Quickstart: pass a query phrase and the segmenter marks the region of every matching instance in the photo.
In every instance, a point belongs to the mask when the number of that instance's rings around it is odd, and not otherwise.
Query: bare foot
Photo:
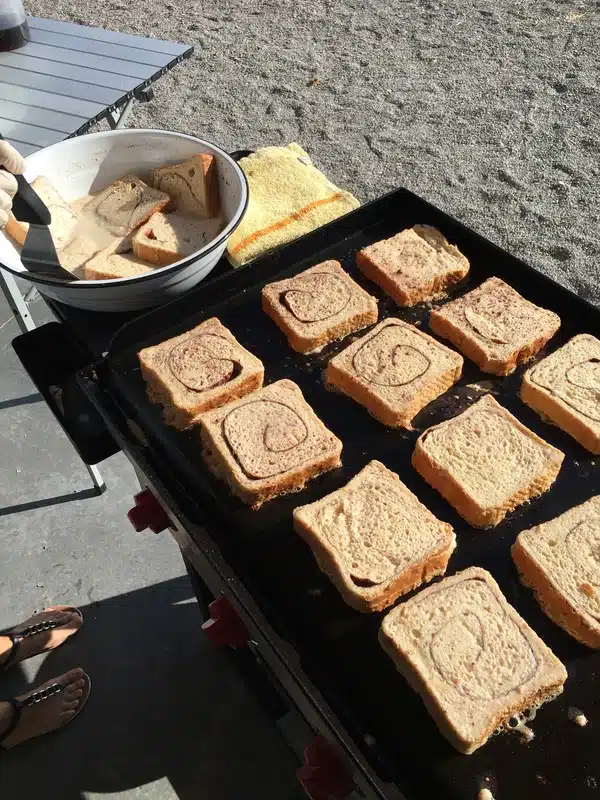
[[[20,710],[20,716],[15,728],[1,743],[0,747],[8,749],[33,738],[55,730],[70,722],[83,708],[88,698],[91,685],[89,677],[82,669],[78,668],[42,684],[33,691],[20,696],[16,699],[24,704]],[[3,731],[7,730],[18,711],[13,709],[8,703],[0,703],[0,739]]]
[[[46,609],[13,628],[11,633],[22,636],[14,656],[7,664],[12,648],[12,642],[9,636],[0,636],[0,668],[4,665],[13,665],[40,653],[53,649],[61,645],[71,636],[80,629],[83,623],[83,617],[79,611],[69,606],[54,606]]]

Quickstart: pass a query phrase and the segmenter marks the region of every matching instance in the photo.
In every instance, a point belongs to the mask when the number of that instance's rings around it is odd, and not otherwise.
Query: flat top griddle
[[[527,798],[587,798],[600,786],[600,654],[581,646],[544,616],[529,591],[521,587],[508,550],[520,531],[560,514],[600,491],[600,461],[555,427],[545,423],[517,398],[523,367],[505,379],[486,375],[467,359],[461,382],[417,415],[412,432],[388,430],[351,399],[325,390],[321,375],[329,358],[355,337],[328,346],[320,355],[297,355],[260,306],[260,290],[266,282],[297,273],[328,258],[336,258],[357,281],[379,299],[380,320],[393,315],[427,329],[430,304],[402,310],[356,270],[355,250],[419,222],[434,225],[471,260],[471,274],[451,295],[461,295],[492,275],[500,276],[531,301],[561,314],[562,328],[540,355],[548,354],[578,332],[600,333],[600,311],[402,188],[366,206],[283,249],[133,321],[116,334],[103,367],[108,389],[125,414],[140,426],[149,446],[194,499],[197,515],[276,630],[296,648],[306,672],[317,685],[382,780],[395,782],[408,798],[474,799],[482,785],[492,789],[497,800]],[[378,644],[377,631],[383,614],[363,615],[347,607],[327,578],[319,570],[310,550],[291,529],[292,508],[317,499],[344,484],[374,457],[384,462],[440,518],[454,525],[458,544],[449,564],[448,575],[474,564],[490,570],[513,605],[568,667],[569,679],[560,699],[543,707],[533,725],[535,741],[525,745],[516,734],[497,736],[471,756],[459,755],[440,735],[418,696],[408,686]],[[265,384],[286,377],[297,382],[320,418],[344,443],[342,468],[315,479],[302,492],[271,501],[255,512],[233,499],[224,483],[212,477],[202,463],[198,432],[178,433],[163,424],[160,407],[148,402],[137,362],[138,350],[187,330],[213,314],[230,328],[239,341],[265,362]],[[459,413],[487,391],[540,436],[567,454],[557,482],[548,493],[515,511],[494,530],[474,530],[411,468],[410,459],[417,436],[428,426]],[[578,728],[569,717],[572,709],[581,709],[591,721],[586,728]]]

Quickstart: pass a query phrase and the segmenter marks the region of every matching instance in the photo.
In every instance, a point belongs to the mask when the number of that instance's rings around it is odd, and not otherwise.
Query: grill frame
[[[523,367],[507,379],[485,375],[467,361],[459,388],[450,391],[417,416],[417,430],[454,415],[482,395],[471,386],[484,383],[526,425],[566,453],[565,465],[555,486],[546,495],[515,512],[494,531],[474,531],[410,468],[410,456],[418,432],[389,432],[349,399],[326,393],[319,379],[327,359],[351,341],[334,344],[315,357],[295,354],[256,303],[262,284],[293,274],[326,259],[336,257],[365,288],[380,299],[380,319],[392,314],[426,328],[427,308],[399,309],[352,267],[354,250],[418,222],[435,225],[471,259],[471,276],[452,295],[464,293],[495,273],[527,298],[560,314],[564,325],[542,354],[552,351],[577,332],[600,332],[600,311],[408,191],[401,188],[237,272],[230,273],[169,304],[135,319],[115,335],[106,358],[81,376],[82,383],[109,424],[118,427],[121,447],[134,459],[149,456],[156,465],[153,487],[165,501],[166,475],[189,505],[189,514],[176,537],[180,545],[190,540],[202,555],[219,554],[259,613],[258,629],[269,630],[296,654],[299,682],[316,689],[335,723],[331,728],[367,782],[385,793],[372,796],[392,797],[390,783],[399,786],[407,798],[475,796],[483,784],[512,797],[563,798],[567,789],[573,798],[585,797],[595,776],[592,754],[599,741],[592,724],[579,732],[568,719],[568,707],[580,707],[591,720],[600,703],[593,679],[600,667],[600,656],[577,644],[543,615],[530,593],[519,584],[507,550],[519,530],[549,519],[600,490],[599,462],[566,435],[542,421],[515,396]],[[289,530],[277,527],[295,506],[318,498],[344,483],[372,458],[379,458],[395,471],[435,514],[454,525],[459,542],[447,574],[472,564],[489,568],[510,601],[570,669],[564,696],[543,709],[534,727],[538,740],[526,747],[513,736],[498,737],[468,758],[454,752],[438,733],[418,697],[406,685],[377,645],[376,634],[381,615],[363,616],[347,608],[317,566],[308,548]],[[297,381],[322,420],[344,441],[346,460],[343,469],[314,480],[303,493],[273,501],[255,513],[233,501],[224,484],[209,476],[202,465],[197,433],[176,433],[162,425],[159,408],[146,402],[134,355],[140,348],[185,331],[215,312],[243,344],[265,361],[267,383],[285,376]],[[260,560],[251,554],[257,547],[266,559],[286,559],[302,577],[283,603],[275,600],[283,586],[268,586],[258,572]],[[337,683],[335,668],[356,641],[365,649],[375,685],[367,702],[357,668]],[[294,592],[312,624],[290,623],[290,601]],[[375,731],[367,723],[369,704],[380,721]],[[173,512],[184,501],[174,498],[166,503]],[[238,314],[253,302],[246,324]],[[362,428],[358,442],[344,434]],[[193,532],[195,525],[205,531],[200,539]],[[409,719],[410,731],[403,730],[402,718]],[[354,695],[348,688],[356,678]]]

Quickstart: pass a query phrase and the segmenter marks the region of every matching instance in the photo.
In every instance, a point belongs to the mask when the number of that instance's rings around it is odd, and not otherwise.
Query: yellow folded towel
[[[313,165],[309,155],[298,145],[293,143],[284,147],[266,147],[243,159],[239,163],[247,177],[249,185],[249,202],[247,210],[240,224],[229,239],[227,253],[229,260],[236,268],[274,248],[289,242],[357,208],[361,204],[353,195],[336,187]]]

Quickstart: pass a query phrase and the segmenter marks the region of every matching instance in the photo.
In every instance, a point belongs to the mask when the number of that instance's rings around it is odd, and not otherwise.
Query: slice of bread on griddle
[[[196,421],[199,414],[243,396],[261,387],[263,383],[264,369],[262,362],[240,344],[233,335],[216,317],[212,317],[187,332],[140,351],[138,355],[142,375],[147,385],[148,395],[151,401],[162,404],[165,422],[179,430],[185,429]]]
[[[218,215],[220,209],[218,179],[218,166],[215,156],[207,154],[198,154],[181,163],[155,168],[152,173],[152,182],[154,187],[168,194],[171,199],[168,210],[176,210],[181,214],[199,218],[213,217]]]
[[[581,334],[574,337],[565,345],[530,368],[523,377],[520,395],[525,403],[576,439],[581,445],[594,454],[600,454],[600,340],[589,334]]]
[[[205,246],[219,233],[220,225],[217,220],[203,220],[178,213],[165,214],[161,212],[157,212],[134,233],[132,240],[133,251],[140,258],[158,266],[167,266],[191,255]]]
[[[365,275],[376,283],[401,306],[411,306],[443,295],[449,287],[466,277],[470,267],[468,259],[435,228],[428,225],[417,225],[385,240],[379,241],[359,251],[356,255],[357,266]]]
[[[450,388],[461,376],[463,359],[460,355],[413,326],[398,319],[388,317],[329,361],[325,379],[327,384],[345,393],[364,406],[370,413],[387,426],[410,428],[413,417],[429,403]]]
[[[450,341],[485,372],[500,375],[508,375],[520,364],[526,362],[538,352],[559,329],[561,322],[560,317],[553,312],[537,306],[525,299],[510,286],[496,276],[487,280],[476,289],[434,310],[430,316],[430,327],[433,332]]]
[[[246,503],[257,509],[263,502],[282,494],[300,490],[310,478],[341,465],[342,442],[328,430],[305,400],[299,387],[290,380],[283,379],[222,407],[201,415],[199,419],[205,462],[216,475],[228,483],[233,493]]]
[[[508,602],[490,573],[478,567],[471,567],[421,591],[389,612],[383,621],[379,636],[380,643],[413,689],[419,693],[440,731],[457,750],[468,755],[484,744],[496,730],[509,727],[509,720],[529,713],[561,693],[567,677],[566,668]]]
[[[49,227],[56,250],[60,251],[69,241],[73,235],[79,219],[78,215],[61,196],[47,178],[40,176],[30,184],[47,207],[51,215],[51,223]],[[19,221],[11,214],[4,230],[21,245],[24,244],[29,228],[29,223]]]
[[[377,461],[372,461],[342,488],[314,503],[296,508],[293,514],[294,529],[310,546],[322,571],[326,573],[349,605],[361,612],[379,611],[390,605],[400,596],[444,573],[455,546],[455,536],[451,526],[437,519],[404,484],[396,474]]]
[[[544,612],[557,624],[582,643],[592,648],[600,649],[600,495],[596,495],[586,502],[569,510],[552,520],[520,533],[511,551],[514,562],[521,576],[522,582],[533,589]]]
[[[126,175],[109,186],[89,201],[83,209],[86,214],[91,214],[95,216],[99,225],[117,237],[126,237],[154,213],[166,207],[170,200],[169,195],[151,187],[134,175]]]
[[[261,299],[263,309],[286,336],[291,347],[298,352],[305,354],[316,352],[332,341],[340,339],[377,321],[378,313],[377,301],[357,284],[342,268],[338,261],[328,260],[292,277],[266,285],[262,290]]]
[[[533,433],[488,394],[457,416],[431,427],[419,437],[412,458],[413,467],[473,526],[485,528],[498,525],[508,513],[523,503],[547,491],[554,482],[561,468],[564,454]]]

